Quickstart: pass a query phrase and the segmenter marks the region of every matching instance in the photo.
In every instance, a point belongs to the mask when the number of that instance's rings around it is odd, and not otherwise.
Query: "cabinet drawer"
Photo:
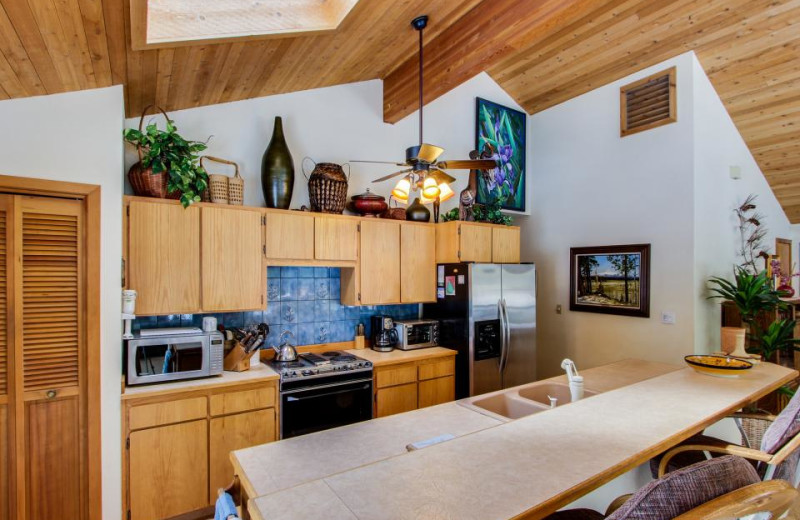
[[[417,408],[417,383],[408,384],[381,389],[377,391],[375,399],[376,403],[376,417],[382,417],[413,410]]]
[[[131,407],[129,413],[129,429],[134,430],[204,418],[207,416],[207,400],[206,396],[191,398],[174,401],[146,404]]]
[[[257,409],[275,407],[275,387],[256,388],[256,389],[212,395],[210,402],[210,412],[212,416],[224,415],[234,413]]]
[[[430,379],[454,375],[455,370],[454,367],[454,359],[451,357],[443,360],[438,360],[431,362],[427,362],[419,365],[418,369],[419,369],[418,377],[420,381]]]
[[[381,388],[409,383],[415,383],[417,380],[417,367],[413,364],[407,364],[398,366],[384,368],[376,370],[376,388]]]

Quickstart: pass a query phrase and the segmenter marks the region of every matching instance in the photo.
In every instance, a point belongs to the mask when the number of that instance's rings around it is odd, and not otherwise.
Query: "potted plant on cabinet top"
[[[142,129],[144,118],[151,107],[147,107],[142,114],[138,129],[124,129],[123,134],[124,139],[135,146],[140,160],[129,169],[129,176],[134,192],[138,195],[162,198],[179,198],[184,207],[201,200],[201,194],[207,190],[208,176],[206,172],[198,163],[198,153],[206,149],[206,143],[186,140],[177,133],[177,128],[164,111],[158,108],[166,120],[166,131],[160,130],[154,122]]]

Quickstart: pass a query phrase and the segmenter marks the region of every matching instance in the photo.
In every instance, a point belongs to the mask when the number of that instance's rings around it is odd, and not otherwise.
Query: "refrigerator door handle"
[[[508,352],[510,341],[510,331],[508,319],[508,313],[505,299],[500,299],[501,314],[501,326],[502,330],[501,332],[503,340],[502,343],[502,348],[500,364],[500,369],[501,375],[505,371],[508,359]]]
[[[503,361],[507,345],[506,344],[506,340],[504,324],[504,317],[503,310],[502,299],[498,299],[497,306],[500,325],[500,355],[498,359],[498,372],[502,375],[503,365]]]

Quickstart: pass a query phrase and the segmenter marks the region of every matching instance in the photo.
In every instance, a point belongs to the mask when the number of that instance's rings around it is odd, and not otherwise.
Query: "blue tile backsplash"
[[[419,306],[415,304],[376,306],[345,306],[340,303],[340,269],[324,267],[267,267],[267,311],[259,311],[216,314],[218,321],[226,327],[241,327],[266,322],[270,327],[270,333],[267,339],[267,347],[276,344],[282,331],[287,329],[293,333],[297,345],[350,341],[354,339],[357,323],[364,323],[366,335],[370,334],[370,316],[377,314],[385,314],[397,319],[412,319],[418,316]],[[143,328],[181,326],[201,326],[203,314],[187,314],[137,318],[133,324],[134,331]]]

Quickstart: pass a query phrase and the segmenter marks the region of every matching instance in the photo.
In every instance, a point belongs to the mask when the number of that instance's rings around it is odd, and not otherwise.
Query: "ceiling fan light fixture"
[[[440,202],[443,202],[453,197],[455,193],[447,182],[443,182],[438,185],[440,190],[439,199]]]
[[[408,201],[409,195],[411,189],[411,185],[410,181],[408,177],[403,177],[396,185],[392,191],[392,195],[399,201]]]
[[[439,196],[441,191],[437,182],[433,177],[429,175],[423,180],[422,195],[426,198],[431,199],[435,199]]]

